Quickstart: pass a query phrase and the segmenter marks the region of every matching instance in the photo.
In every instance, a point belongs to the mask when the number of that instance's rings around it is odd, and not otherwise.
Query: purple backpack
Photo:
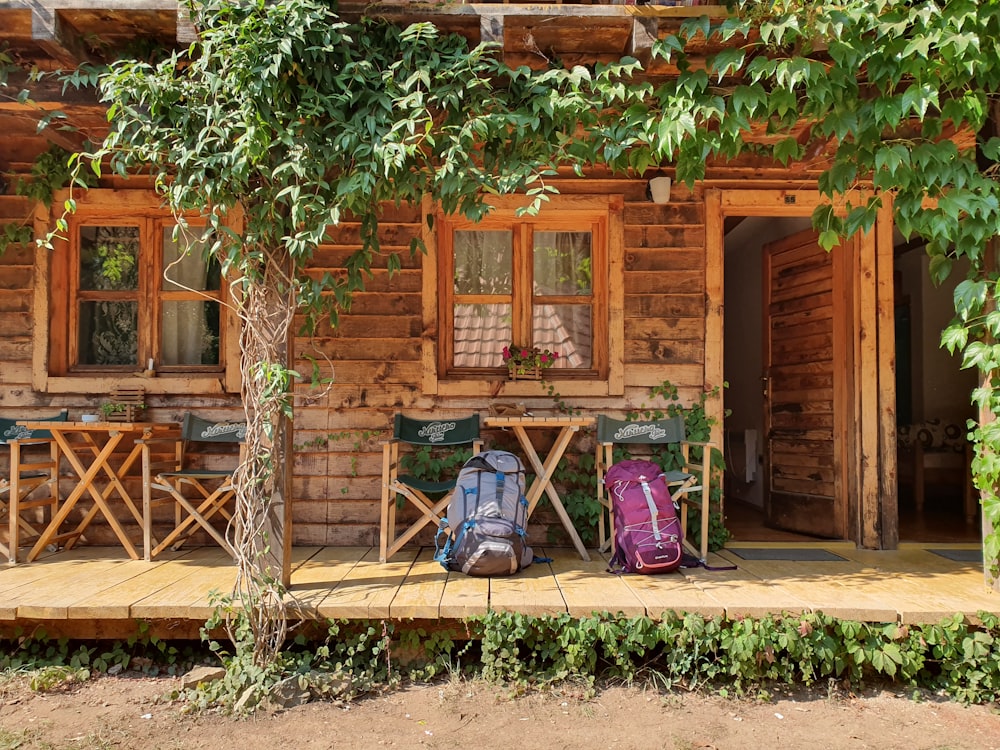
[[[675,571],[680,566],[682,559],[682,534],[679,520],[661,468],[655,462],[644,460],[623,460],[610,467],[604,477],[612,507],[615,551],[608,568],[610,572],[621,572],[651,574]]]

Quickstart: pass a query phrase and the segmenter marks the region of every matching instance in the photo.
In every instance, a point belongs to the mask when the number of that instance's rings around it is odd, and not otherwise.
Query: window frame
[[[526,225],[537,225],[539,231],[578,231],[583,223],[595,227],[592,240],[593,278],[593,359],[591,368],[585,370],[556,368],[546,371],[546,381],[558,381],[558,389],[561,395],[623,395],[624,389],[623,196],[617,195],[558,195],[545,202],[538,216],[516,216],[517,209],[527,207],[529,199],[524,196],[490,197],[489,202],[494,209],[483,221],[477,222],[445,214],[427,199],[423,210],[433,221],[426,221],[423,238],[427,252],[424,264],[423,308],[424,330],[435,335],[425,335],[422,344],[423,376],[422,389],[425,394],[491,396],[500,392],[510,395],[544,393],[547,386],[539,381],[508,381],[505,368],[454,368],[451,364],[455,337],[451,325],[454,307],[452,234],[455,230],[509,228],[522,233]],[[522,306],[520,314],[530,320],[532,298],[531,294],[515,296],[511,304]],[[522,258],[522,270],[514,269],[516,286],[519,272],[521,288],[526,288],[523,264],[532,262],[532,257]]]
[[[224,279],[218,291],[208,292],[209,296],[220,300],[220,361],[219,365],[162,366],[153,378],[142,375],[156,338],[163,334],[159,329],[162,302],[177,298],[177,292],[162,288],[163,235],[175,221],[154,191],[142,190],[127,191],[92,189],[76,199],[77,210],[66,218],[69,230],[53,241],[53,251],[39,249],[36,254],[35,273],[35,330],[33,370],[33,387],[41,392],[58,393],[81,392],[104,392],[115,386],[142,385],[148,393],[238,393],[240,388],[238,319],[227,310],[227,285]],[[80,228],[88,226],[139,226],[139,287],[136,294],[139,304],[139,339],[138,364],[112,367],[74,363],[78,356],[78,325]],[[36,236],[44,236],[53,229],[59,214],[41,210],[36,216]],[[67,190],[52,202],[57,208],[70,198]],[[198,217],[191,217],[192,226],[200,225]],[[234,216],[233,228],[238,229],[238,217]]]

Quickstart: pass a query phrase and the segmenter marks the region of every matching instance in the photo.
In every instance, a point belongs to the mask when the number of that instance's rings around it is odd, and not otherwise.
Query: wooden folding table
[[[26,557],[31,562],[50,544],[63,541],[66,549],[72,548],[99,512],[103,515],[130,557],[135,560],[141,557],[108,502],[116,493],[142,531],[142,513],[128,491],[124,480],[134,468],[137,475],[141,474],[141,466],[135,466],[141,455],[141,445],[133,443],[126,454],[124,447],[119,455],[116,451],[126,438],[147,439],[157,432],[178,431],[179,425],[170,423],[52,422],[37,422],[27,421],[20,423],[31,429],[44,429],[50,432],[79,481],[55,514]],[[88,496],[93,502],[76,527],[69,531],[61,532],[61,528],[79,502]]]
[[[525,454],[527,461],[536,476],[526,493],[529,517],[534,510],[543,493],[547,495],[557,515],[582,559],[589,562],[590,557],[563,504],[551,482],[558,464],[571,440],[581,427],[593,426],[595,420],[590,417],[539,417],[523,415],[488,417],[483,420],[486,427],[509,429],[515,434]],[[543,463],[527,432],[539,428],[558,429],[559,433]]]

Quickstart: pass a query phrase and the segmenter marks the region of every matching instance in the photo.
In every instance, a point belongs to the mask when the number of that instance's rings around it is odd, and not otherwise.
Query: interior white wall
[[[957,352],[954,356],[940,346],[941,333],[954,316],[953,293],[955,288],[966,276],[968,264],[965,260],[957,261],[951,275],[939,288],[931,282],[928,267],[929,259],[925,252],[914,250],[897,259],[896,266],[901,276],[901,294],[909,297],[911,318],[913,413],[914,422],[936,419],[963,424],[966,419],[975,415],[969,399],[978,379],[976,370],[960,370],[961,358]]]

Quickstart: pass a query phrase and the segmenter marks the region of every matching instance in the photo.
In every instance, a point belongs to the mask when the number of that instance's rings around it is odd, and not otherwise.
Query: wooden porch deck
[[[817,611],[841,618],[877,622],[932,623],[959,612],[975,622],[978,611],[1000,612],[1000,595],[987,590],[980,563],[946,557],[970,558],[980,547],[970,544],[903,545],[898,551],[859,550],[846,543],[800,544],[743,544],[710,556],[709,565],[737,564],[737,570],[688,569],[664,576],[616,576],[606,573],[604,559],[595,552],[591,562],[582,562],[573,549],[536,549],[536,554],[552,557],[511,578],[481,579],[447,573],[432,558],[432,549],[406,549],[384,565],[377,563],[378,547],[295,547],[291,591],[302,620],[330,618],[455,621],[495,609],[538,615],[584,616],[606,611],[654,618],[669,610],[697,612],[705,616],[763,616],[771,613]],[[161,637],[197,638],[199,627],[212,613],[209,591],[230,592],[236,576],[231,559],[218,548],[199,548],[163,556],[152,562],[128,559],[121,548],[85,547],[48,555],[32,563],[0,568],[0,634],[9,635],[16,628],[44,627],[47,634],[86,638],[118,638],[135,632],[137,619],[151,622],[151,632]],[[810,554],[823,549],[841,559],[826,561],[742,559],[749,549],[773,548],[775,555]]]

